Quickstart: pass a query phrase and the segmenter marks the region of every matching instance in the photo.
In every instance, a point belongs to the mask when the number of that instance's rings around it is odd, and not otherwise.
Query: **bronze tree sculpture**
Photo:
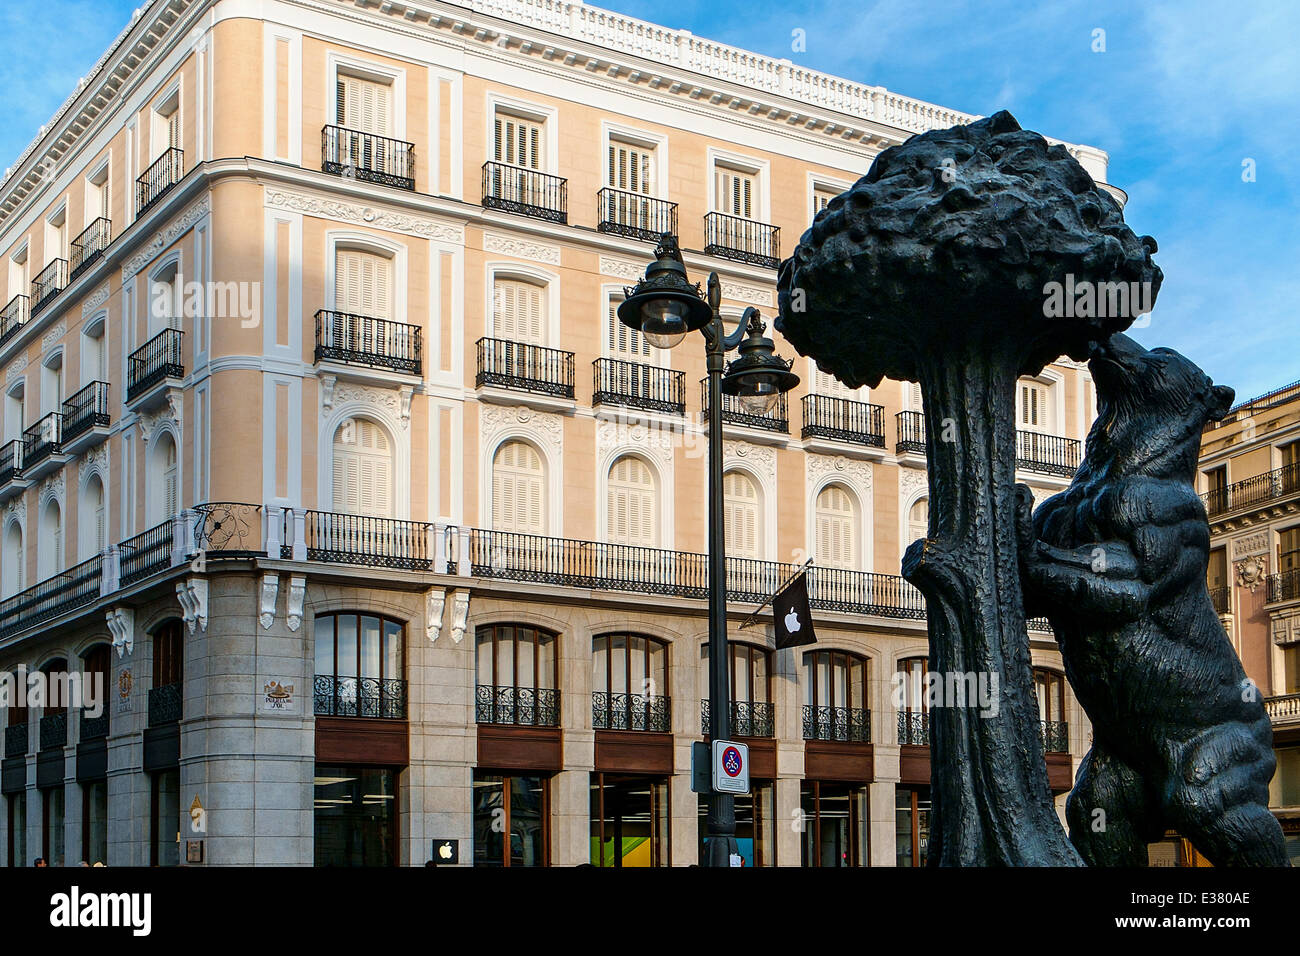
[[[970,708],[940,707],[931,711],[932,782],[931,862],[940,865],[1078,865],[1081,861],[1058,822],[1048,789],[1032,679],[1018,556],[1016,467],[1015,388],[1018,376],[1035,374],[1064,353],[1082,361],[1092,343],[1129,327],[1133,314],[1045,316],[1044,301],[1050,283],[1096,288],[1103,283],[1135,283],[1152,303],[1162,276],[1150,259],[1156,243],[1127,229],[1119,207],[1065,150],[1020,127],[1008,112],[975,123],[919,135],[878,155],[866,176],[822,211],[780,272],[778,327],[794,346],[850,386],[877,385],[883,377],[920,382],[923,394],[931,503],[928,536],[907,548],[902,570],[927,598],[931,669],[942,674],[998,674],[1001,700],[994,716]]]

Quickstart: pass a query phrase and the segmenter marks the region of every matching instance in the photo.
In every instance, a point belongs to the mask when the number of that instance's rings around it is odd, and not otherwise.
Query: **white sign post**
[[[712,743],[712,783],[715,792],[737,795],[747,795],[750,791],[749,755],[747,744],[725,740],[717,740]]]

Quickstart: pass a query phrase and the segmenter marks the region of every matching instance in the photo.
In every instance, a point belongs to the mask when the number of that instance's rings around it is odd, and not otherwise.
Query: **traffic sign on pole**
[[[717,740],[712,743],[712,778],[714,792],[743,795],[750,793],[749,753],[747,744],[725,740]]]

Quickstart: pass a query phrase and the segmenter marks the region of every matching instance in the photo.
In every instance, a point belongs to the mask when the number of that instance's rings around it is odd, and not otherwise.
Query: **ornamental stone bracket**
[[[279,584],[279,574],[271,572],[263,573],[259,595],[259,604],[258,619],[263,629],[270,629],[274,623]]]
[[[106,613],[106,620],[112,639],[111,644],[117,651],[119,659],[133,652],[134,640],[134,610],[127,607],[116,607],[109,609]]]
[[[181,389],[167,386],[163,394],[163,403],[155,411],[143,412],[139,415],[140,432],[143,443],[148,444],[160,425],[169,422],[174,423],[178,439],[183,427],[183,393]]]
[[[431,643],[436,641],[440,635],[442,629],[446,600],[446,589],[433,589],[426,593],[425,621],[426,637]]]
[[[454,594],[451,635],[454,643],[459,644],[464,637],[467,625],[470,597],[469,590],[460,590]]]
[[[191,576],[176,584],[175,591],[182,609],[183,619],[192,635],[197,629],[206,630],[208,619],[208,581],[203,577]]]
[[[322,374],[319,379],[322,417],[326,415],[337,405],[354,402],[389,413],[405,429],[409,428],[414,389],[412,385],[400,384],[392,388],[340,382],[335,374]]]
[[[290,632],[296,632],[302,624],[305,601],[306,575],[291,575],[286,600],[286,623]]]

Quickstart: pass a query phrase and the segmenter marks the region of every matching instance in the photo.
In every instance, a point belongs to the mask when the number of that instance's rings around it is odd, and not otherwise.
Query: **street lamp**
[[[722,394],[735,396],[747,415],[763,416],[772,410],[780,395],[796,387],[800,377],[791,371],[792,363],[775,356],[773,341],[764,336],[765,325],[757,309],[747,308],[735,332],[726,335],[720,312],[721,290],[716,271],[709,275],[706,298],[698,283],[690,284],[675,235],[664,233],[655,251],[656,259],[635,287],[625,290],[627,296],[616,312],[621,323],[641,332],[651,346],[665,349],[675,347],[692,331],[701,331],[705,337],[708,379],[709,540],[708,545],[710,735],[714,741],[729,739],[730,696],[726,620],[726,570],[724,514],[722,503]],[[709,795],[707,866],[730,866],[730,856],[736,852],[734,799],[731,795],[714,792]],[[727,367],[726,352],[737,349],[741,354]]]

